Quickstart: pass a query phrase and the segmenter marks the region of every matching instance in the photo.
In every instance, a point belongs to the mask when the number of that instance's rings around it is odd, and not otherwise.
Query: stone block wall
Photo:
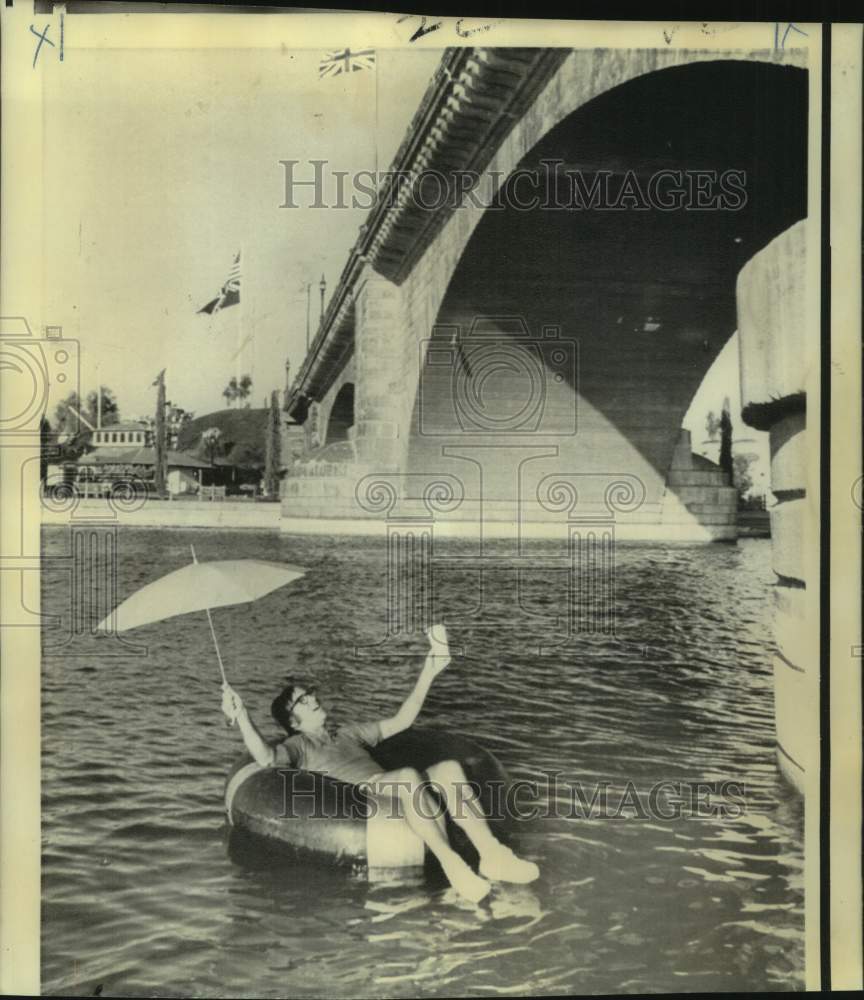
[[[801,792],[819,768],[818,710],[819,630],[810,589],[819,529],[807,493],[808,463],[805,403],[808,371],[812,369],[807,325],[806,274],[807,223],[805,219],[781,234],[749,261],[738,276],[737,295],[741,359],[743,417],[750,425],[769,432],[771,453],[771,488],[777,502],[770,508],[772,540],[772,567],[777,578],[774,589],[776,655],[774,659],[775,710],[779,768]]]
[[[720,468],[702,457],[692,454],[691,432],[681,429],[668,474],[661,516],[664,525],[679,527],[682,533],[690,533],[701,527],[716,540],[733,540],[737,538],[737,490],[728,483],[726,475]]]

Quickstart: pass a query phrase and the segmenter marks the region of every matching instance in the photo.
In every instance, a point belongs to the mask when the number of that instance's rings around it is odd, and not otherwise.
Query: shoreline
[[[555,540],[567,542],[567,522],[527,522],[517,526],[511,521],[418,521],[411,525],[381,519],[313,518],[282,517],[279,503],[216,501],[150,501],[128,507],[117,501],[93,498],[79,500],[73,505],[42,506],[41,526],[81,527],[94,525],[152,529],[239,530],[264,531],[276,534],[342,537],[386,537],[393,531],[433,532],[436,538],[468,539]],[[614,541],[672,544],[736,543],[739,538],[770,537],[768,531],[755,530],[745,519],[733,536],[725,526],[714,528],[697,525],[654,525],[619,522],[614,523]]]

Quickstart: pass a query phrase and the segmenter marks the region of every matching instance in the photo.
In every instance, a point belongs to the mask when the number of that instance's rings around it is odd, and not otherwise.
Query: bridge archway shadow
[[[745,262],[807,213],[807,71],[769,63],[716,60],[657,70],[615,87],[571,112],[540,137],[502,187],[501,205],[487,208],[457,260],[431,331],[420,344],[420,376],[403,467],[409,472],[448,472],[463,479],[469,499],[462,512],[473,517],[470,498],[482,499],[487,517],[509,518],[549,473],[625,473],[639,477],[647,491],[641,517],[660,519],[681,422],[703,378],[736,328],[735,281]],[[613,202],[625,182],[636,192],[617,205],[574,206],[573,175],[589,187],[599,176]],[[682,174],[685,192],[678,207],[660,208],[646,192],[660,171]],[[515,415],[537,389],[538,371],[543,399],[540,423],[506,430],[508,400]],[[466,403],[487,410],[489,423],[465,424]],[[473,448],[483,467],[453,456],[453,448]],[[717,196],[737,183],[741,189],[718,203]],[[587,509],[601,498],[585,494]],[[554,452],[530,458],[532,448]],[[539,204],[527,210],[523,206],[535,196]],[[561,349],[574,359],[562,362]]]

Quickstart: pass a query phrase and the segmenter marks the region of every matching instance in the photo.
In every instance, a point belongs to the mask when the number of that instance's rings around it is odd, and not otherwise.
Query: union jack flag
[[[240,284],[241,280],[240,259],[240,251],[236,255],[227,279],[218,296],[199,309],[197,313],[213,314],[223,308],[239,303],[240,299]]]
[[[346,73],[375,68],[375,49],[351,50],[346,48],[342,50],[328,51],[319,64],[319,78],[330,77]]]

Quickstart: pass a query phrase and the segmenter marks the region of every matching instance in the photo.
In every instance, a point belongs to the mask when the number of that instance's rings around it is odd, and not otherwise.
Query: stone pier
[[[776,501],[770,509],[774,584],[776,653],[774,657],[775,706],[778,762],[782,772],[803,793],[807,776],[818,768],[819,623],[807,591],[814,586],[813,572],[818,522],[809,506],[807,485],[806,382],[810,356],[806,304],[806,223],[805,219],[779,235],[742,269],[736,286],[741,355],[742,417],[750,426],[770,433],[771,461],[771,487]]]
[[[356,323],[355,356],[357,385],[355,411],[356,418],[354,438],[356,445],[358,462],[383,473],[393,471],[400,466],[400,432],[392,401],[403,396],[404,376],[401,363],[403,333],[405,326],[400,289],[367,266],[356,287],[355,298]]]

